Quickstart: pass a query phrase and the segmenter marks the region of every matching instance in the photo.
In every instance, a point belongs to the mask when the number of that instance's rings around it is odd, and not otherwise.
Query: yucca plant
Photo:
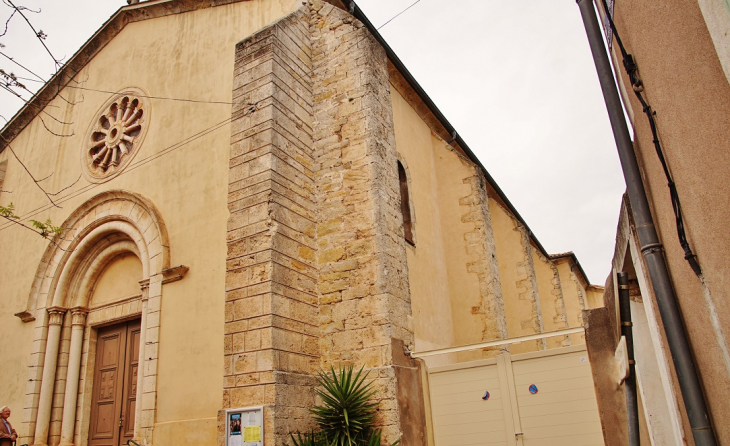
[[[377,403],[368,402],[376,393],[372,388],[372,382],[366,383],[367,373],[363,375],[363,367],[356,374],[352,365],[344,368],[339,368],[337,373],[332,366],[329,373],[319,371],[317,379],[322,389],[315,390],[323,402],[323,406],[314,406],[310,410],[321,431],[304,434],[297,433],[297,437],[290,433],[293,446],[381,446],[381,430],[373,428]],[[397,445],[400,441],[396,441],[392,446]]]
[[[296,439],[293,434],[290,434],[291,439],[294,446],[329,446],[326,442],[321,432],[313,432],[309,433],[305,433],[303,436],[301,433],[297,433]]]
[[[318,381],[322,388],[316,391],[323,401],[323,406],[314,406],[311,410],[314,419],[319,426],[328,443],[334,446],[357,446],[370,439],[371,426],[374,422],[377,403],[370,403],[370,398],[376,393],[372,388],[372,381],[366,383],[367,374],[363,375],[363,367],[355,375],[353,366],[349,366],[344,369],[340,368],[337,374],[332,366],[330,374],[319,371]]]

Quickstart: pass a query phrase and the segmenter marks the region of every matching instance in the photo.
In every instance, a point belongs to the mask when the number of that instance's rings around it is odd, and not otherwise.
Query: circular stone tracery
[[[147,122],[147,115],[145,105],[140,95],[133,91],[128,91],[109,100],[102,108],[99,113],[98,118],[90,130],[85,149],[84,160],[89,173],[93,180],[109,179],[119,173],[133,158],[140,144],[146,130]]]

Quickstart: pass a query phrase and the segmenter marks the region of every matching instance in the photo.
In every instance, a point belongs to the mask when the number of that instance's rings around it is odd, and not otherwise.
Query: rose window
[[[146,116],[144,103],[136,94],[129,92],[113,99],[104,106],[98,119],[91,129],[85,157],[86,164],[92,176],[98,179],[110,177],[117,173],[131,161],[141,141],[146,125]]]

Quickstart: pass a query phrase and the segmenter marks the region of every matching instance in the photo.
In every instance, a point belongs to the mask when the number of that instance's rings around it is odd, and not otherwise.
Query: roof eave
[[[441,124],[447,133],[455,136],[454,141],[470,160],[481,169],[491,187],[495,190],[500,199],[525,228],[532,242],[544,256],[550,258],[549,254],[536,237],[525,221],[504,193],[491,175],[462,138],[411,74],[392,49],[354,1],[350,5],[350,12],[367,27],[370,32],[384,49],[391,62]]]

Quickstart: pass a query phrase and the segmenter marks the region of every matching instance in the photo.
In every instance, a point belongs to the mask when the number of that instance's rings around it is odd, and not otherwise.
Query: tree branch
[[[30,226],[26,225],[19,221],[10,217],[0,214],[0,218],[1,217],[15,224],[33,232],[39,235],[45,239],[49,241],[55,245],[60,249],[65,252],[73,252],[73,250],[67,250],[60,246],[53,238],[49,238],[49,234],[39,229],[37,230]],[[65,239],[61,239],[61,240],[69,241]]]
[[[7,147],[11,152],[15,158],[21,165],[36,185],[44,194],[50,202],[54,207],[60,208],[62,207],[55,203],[51,197],[39,183],[30,171],[20,159],[15,152],[5,137],[0,134],[0,136],[5,142]]]
[[[56,65],[56,70],[62,65],[60,60],[56,59],[55,57],[45,43],[44,40],[46,36],[42,30],[37,31],[30,21],[23,12],[23,10],[28,10],[35,13],[40,13],[40,8],[38,11],[34,11],[22,6],[20,7],[16,6],[11,0],[3,0],[18,12],[28,25],[34,33],[39,41],[42,45],[46,51],[53,60]]]

